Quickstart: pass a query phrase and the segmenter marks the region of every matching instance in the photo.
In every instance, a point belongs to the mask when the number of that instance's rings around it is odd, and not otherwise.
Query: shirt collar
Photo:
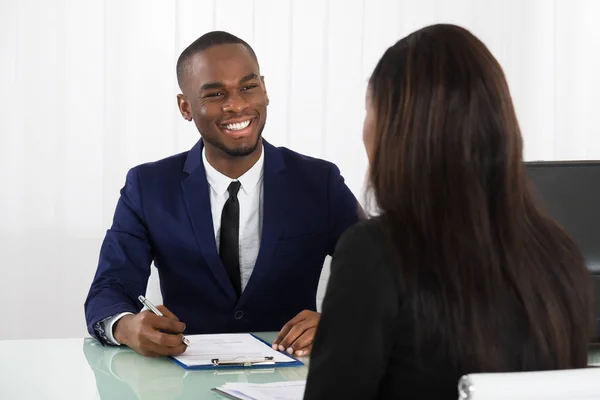
[[[202,158],[208,183],[218,195],[224,195],[226,192],[231,182],[236,180],[230,178],[216,170],[208,161],[205,154],[205,149],[203,146],[202,153]],[[241,176],[237,179],[241,185],[240,189],[249,194],[253,192],[263,176],[264,154],[264,146],[261,150],[261,155],[255,164]]]

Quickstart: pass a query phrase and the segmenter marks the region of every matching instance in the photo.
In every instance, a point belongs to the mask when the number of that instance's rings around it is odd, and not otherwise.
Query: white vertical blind
[[[505,69],[523,131],[526,159],[600,159],[600,138],[596,115],[600,109],[600,30],[600,0],[376,0],[231,0],[226,2],[206,0],[4,0],[0,2],[0,184],[0,303],[4,305],[0,339],[84,336],[83,302],[96,267],[100,243],[107,229],[128,168],[189,149],[199,138],[194,125],[182,120],[176,107],[175,61],[182,50],[201,34],[214,29],[226,30],[247,40],[257,52],[271,101],[265,135],[271,143],[336,162],[354,193],[361,199],[366,163],[361,137],[366,80],[384,50],[401,37],[425,25],[437,22],[454,22],[474,31],[489,47]],[[150,297],[159,295],[155,278],[151,279]]]

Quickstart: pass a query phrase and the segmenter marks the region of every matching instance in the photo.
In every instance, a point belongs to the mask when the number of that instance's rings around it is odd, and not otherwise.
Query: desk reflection
[[[288,367],[268,369],[205,371],[194,371],[186,370],[167,358],[154,358],[144,357],[127,348],[103,346],[94,339],[88,338],[83,341],[83,351],[88,364],[94,373],[98,392],[101,399],[131,399],[148,400],[159,399],[163,400],[182,399],[224,399],[221,395],[211,391],[212,388],[231,382],[266,383],[270,382],[306,379],[307,367]]]

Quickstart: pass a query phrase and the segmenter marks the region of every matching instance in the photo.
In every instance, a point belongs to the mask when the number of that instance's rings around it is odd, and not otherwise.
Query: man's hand
[[[185,351],[187,347],[182,341],[182,333],[185,328],[185,324],[179,321],[177,317],[165,307],[161,305],[156,307],[165,315],[161,317],[147,310],[141,312],[135,315],[127,315],[118,320],[114,328],[114,337],[120,343],[128,346],[141,355],[153,357],[162,356],[176,356],[181,354]]]
[[[301,356],[305,356],[309,355],[312,348],[312,344],[315,333],[320,317],[320,313],[304,310],[286,324],[281,330],[274,341],[272,346],[274,350],[285,351],[291,355]]]

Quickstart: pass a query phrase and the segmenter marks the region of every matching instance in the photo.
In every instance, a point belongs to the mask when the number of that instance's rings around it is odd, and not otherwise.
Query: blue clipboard
[[[287,354],[285,355],[295,361],[289,362],[273,362],[267,359],[265,360],[223,360],[224,362],[219,363],[219,362],[207,365],[199,365],[189,366],[171,356],[169,358],[178,365],[187,370],[218,370],[241,369],[269,369],[285,367],[295,367],[302,366],[305,364],[296,358]],[[253,334],[250,335],[270,348],[272,347],[269,343]]]

